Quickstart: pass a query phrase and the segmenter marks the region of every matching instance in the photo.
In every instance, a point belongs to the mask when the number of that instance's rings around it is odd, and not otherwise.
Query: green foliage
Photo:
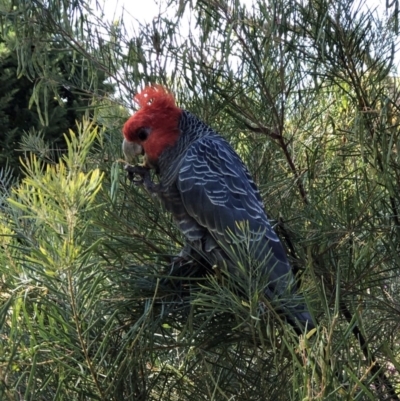
[[[67,136],[68,151],[55,163],[46,163],[51,156],[43,137],[31,130],[19,146],[36,151],[25,160],[25,178],[11,190],[7,171],[0,174],[4,192],[1,205],[0,300],[0,399],[76,400],[377,400],[399,400],[399,259],[400,229],[399,90],[394,68],[398,29],[398,8],[387,5],[387,18],[351,0],[329,1],[259,1],[247,8],[236,1],[168,2],[151,24],[137,22],[136,31],[127,33],[128,19],[108,23],[104,15],[89,15],[85,2],[51,1],[44,3],[15,1],[0,9],[3,32],[14,33],[20,85],[26,77],[37,79],[31,105],[45,119],[52,107],[49,100],[64,84],[95,95],[86,104],[97,101],[96,122],[105,128],[100,134],[86,121]],[[164,83],[174,90],[179,105],[196,113],[230,140],[249,167],[262,192],[266,208],[287,250],[308,303],[319,323],[317,331],[299,338],[275,311],[276,305],[262,296],[263,278],[245,250],[237,256],[242,272],[235,276],[222,267],[211,269],[195,261],[171,262],[184,243],[171,218],[144,189],[126,182],[119,162],[122,124],[127,115],[125,108],[97,95],[101,74],[111,77],[120,97],[117,101],[129,105],[133,92],[148,82]],[[6,123],[6,105],[19,103],[12,76],[6,68],[1,82],[9,86],[0,99],[0,120]],[[59,47],[64,51],[53,56],[48,51]],[[0,53],[2,61],[9,57],[2,47]]]
[[[31,150],[48,160],[55,159],[66,150],[66,146],[63,135],[69,129],[74,128],[77,120],[81,119],[88,112],[94,113],[100,102],[97,96],[112,92],[112,85],[105,82],[105,74],[99,74],[99,81],[98,88],[89,89],[92,84],[88,75],[87,69],[79,68],[79,57],[71,49],[67,49],[61,40],[54,34],[52,40],[46,49],[46,73],[33,76],[22,75],[17,71],[21,65],[17,52],[18,46],[12,24],[7,23],[8,33],[0,34],[0,82],[2,90],[0,97],[0,119],[3,129],[3,133],[0,138],[0,169],[9,166],[14,170],[14,176],[19,176],[21,151]],[[21,147],[21,140],[27,145],[31,144],[25,137],[42,137],[42,149],[35,146],[29,146]],[[36,47],[33,43],[30,49],[30,57],[35,58]]]
[[[88,336],[87,328],[99,323],[103,318],[94,307],[96,298],[92,298],[93,291],[100,291],[106,284],[102,273],[91,279],[98,264],[93,254],[97,244],[96,240],[88,246],[85,240],[92,221],[89,214],[99,205],[94,204],[96,196],[101,187],[102,175],[98,169],[85,169],[87,154],[98,131],[85,122],[80,128],[78,137],[72,131],[67,139],[68,151],[56,166],[45,165],[33,155],[26,168],[27,176],[10,196],[8,213],[2,216],[4,223],[3,235],[2,274],[7,274],[6,286],[11,292],[3,291],[2,323],[2,369],[3,397],[14,398],[15,391],[10,389],[17,383],[28,395],[42,394],[43,399],[51,399],[56,388],[71,375],[77,380],[83,376],[83,382],[87,382],[85,375],[92,371],[88,356],[91,340]],[[51,361],[58,361],[59,365],[54,370],[47,364]],[[74,372],[67,372],[63,366],[70,364]],[[49,375],[45,383],[40,379],[40,375]],[[25,366],[30,366],[25,376]]]

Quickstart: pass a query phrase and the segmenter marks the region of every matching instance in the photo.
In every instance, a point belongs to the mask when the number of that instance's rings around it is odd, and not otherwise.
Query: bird
[[[143,165],[128,167],[128,173],[142,175],[142,180],[150,191],[157,195],[165,209],[172,214],[173,220],[184,236],[187,244],[181,254],[189,254],[193,250],[209,256],[214,264],[226,260],[229,272],[239,275],[238,253],[248,251],[254,263],[261,265],[262,273],[267,279],[263,293],[269,299],[287,299],[288,295],[296,300],[292,304],[282,301],[278,311],[299,335],[316,327],[303,297],[299,297],[295,276],[289,263],[283,246],[268,219],[260,193],[247,168],[228,141],[195,115],[177,106],[173,93],[161,85],[149,85],[135,95],[134,100],[139,108],[125,123],[122,130],[124,139],[122,146],[126,161],[132,162],[138,154],[143,156]],[[152,169],[158,177],[158,184],[152,183],[148,175]]]

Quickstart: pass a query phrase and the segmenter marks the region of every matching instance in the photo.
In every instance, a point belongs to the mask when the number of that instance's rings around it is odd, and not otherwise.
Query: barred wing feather
[[[244,235],[240,227],[247,225],[253,242],[257,242],[255,254],[257,260],[262,260],[270,253],[269,263],[266,267],[273,281],[289,273],[290,269],[283,247],[271,226],[265,213],[260,195],[249,173],[239,157],[225,140],[221,137],[208,136],[201,139],[192,144],[187,151],[180,169],[177,184],[186,211],[198,224],[206,229],[223,249],[231,243],[232,237],[229,232],[234,233],[239,238]]]

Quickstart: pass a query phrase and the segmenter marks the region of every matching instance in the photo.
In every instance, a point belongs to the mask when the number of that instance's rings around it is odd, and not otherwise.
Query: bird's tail
[[[293,327],[297,334],[303,334],[310,331],[316,327],[315,321],[312,316],[302,295],[298,293],[298,287],[290,270],[286,276],[277,277],[279,278],[273,282],[270,281],[269,284],[265,290],[265,294],[268,299],[273,300],[274,307],[277,313]],[[285,277],[289,280],[284,280]]]
[[[296,305],[289,308],[285,308],[285,310],[283,313],[286,318],[287,322],[293,327],[297,334],[303,334],[311,330],[316,327],[313,319],[305,304],[300,305]]]

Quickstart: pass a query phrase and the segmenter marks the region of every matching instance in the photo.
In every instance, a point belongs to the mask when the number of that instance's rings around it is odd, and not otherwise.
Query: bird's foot
[[[128,164],[124,167],[127,172],[129,180],[136,185],[143,185],[150,193],[155,194],[159,191],[159,185],[154,183],[151,179],[150,173],[150,169],[140,165],[133,166]],[[134,176],[140,176],[140,179],[135,179]]]
[[[143,185],[144,181],[144,176],[150,173],[149,172],[145,167],[138,165],[133,166],[127,163],[124,167],[125,171],[127,171],[129,180],[136,185]],[[139,176],[142,178],[139,180],[135,180],[134,176]]]

